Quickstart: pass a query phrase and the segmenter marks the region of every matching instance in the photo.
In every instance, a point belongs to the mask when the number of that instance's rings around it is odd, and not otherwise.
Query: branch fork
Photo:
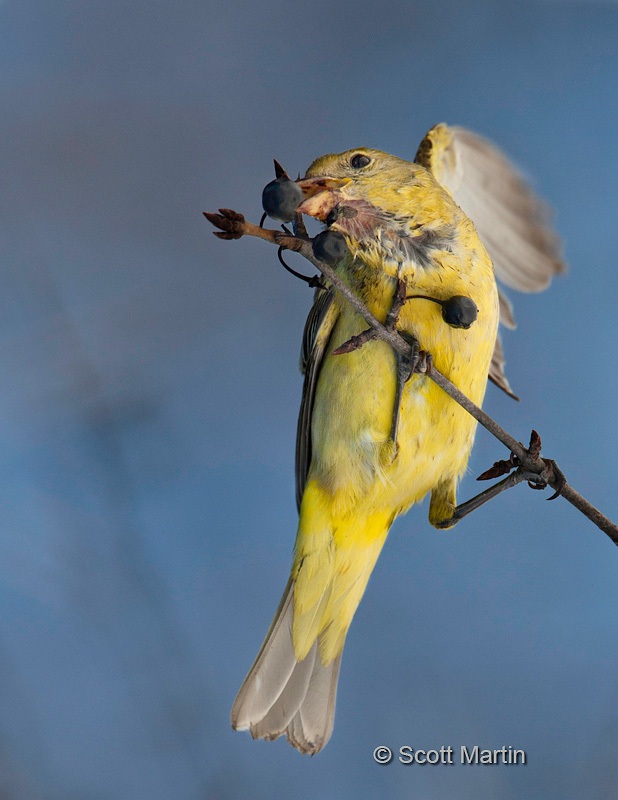
[[[396,330],[396,323],[405,299],[405,283],[400,280],[386,322],[382,324],[330,266],[319,261],[314,256],[311,243],[299,213],[294,220],[294,234],[284,228],[283,232],[267,229],[247,222],[243,215],[230,209],[221,208],[218,214],[204,212],[204,217],[219,230],[212,232],[219,238],[227,240],[238,239],[245,235],[256,237],[298,253],[312,263],[366,321],[370,327],[341,345],[333,354],[340,355],[351,352],[376,339],[386,341],[394,350],[398,361],[398,400],[394,409],[391,437],[396,444],[400,399],[400,389],[413,372],[423,372],[510,450],[510,458],[496,462],[477,479],[487,480],[507,474],[505,479],[469,501],[458,506],[450,525],[505,490],[525,481],[534,489],[554,488],[554,494],[549,500],[562,496],[592,521],[618,546],[618,527],[570,486],[555,461],[541,457],[541,437],[533,430],[528,449],[514,438],[460,391],[455,385],[432,365],[430,354],[423,353],[415,342]],[[296,275],[316,286],[324,286],[316,279],[309,279],[292,270],[284,263],[285,267]],[[399,362],[407,364],[399,379]]]

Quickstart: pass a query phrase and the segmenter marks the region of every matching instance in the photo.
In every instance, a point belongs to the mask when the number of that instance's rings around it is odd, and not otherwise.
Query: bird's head
[[[378,228],[393,227],[408,223],[416,205],[414,198],[430,177],[423,167],[377,150],[368,148],[357,148],[338,154],[328,154],[315,160],[298,183],[305,198],[297,210],[301,213],[311,215],[356,240],[373,236]]]
[[[367,148],[357,148],[338,154],[328,154],[315,160],[308,169],[304,178],[298,182],[306,199],[298,210],[324,221],[332,209],[342,203],[363,201],[390,213],[400,212],[406,191],[415,185],[426,170],[422,167],[378,150]]]

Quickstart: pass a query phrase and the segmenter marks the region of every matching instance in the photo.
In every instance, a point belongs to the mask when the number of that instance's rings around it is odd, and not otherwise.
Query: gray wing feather
[[[504,371],[505,363],[500,335],[498,334],[495,345],[489,370],[489,379],[511,397],[516,400],[520,400],[513,392]]]
[[[551,215],[548,208],[529,187],[518,170],[499,149],[485,139],[461,127],[450,127],[442,123],[431,129],[421,144],[415,160],[427,168],[448,191],[473,223],[492,260],[497,278],[508,286],[524,292],[537,292],[546,288],[554,275],[565,271],[566,267],[561,254],[561,242],[551,226]],[[505,361],[501,342],[498,336],[488,377],[510,396],[515,397],[504,372]],[[508,328],[515,329],[515,321],[511,302],[499,290],[500,322]]]
[[[305,377],[297,430],[296,457],[296,501],[299,510],[311,459],[311,418],[316,388],[323,357],[333,328],[337,318],[337,312],[334,304],[335,290],[331,288],[327,291],[318,290],[305,325],[301,350],[300,368]]]
[[[513,308],[511,303],[507,296],[499,289],[498,291],[499,303],[500,321],[503,325],[513,331],[517,327],[514,316]]]
[[[560,240],[551,227],[549,209],[528,186],[519,172],[500,150],[483,138],[463,128],[450,128],[455,168],[444,169],[441,181],[451,193],[464,212],[473,222],[493,261],[497,278],[507,285],[520,291],[535,292],[545,289],[553,276],[565,270]],[[444,164],[453,164],[453,159],[447,159]]]

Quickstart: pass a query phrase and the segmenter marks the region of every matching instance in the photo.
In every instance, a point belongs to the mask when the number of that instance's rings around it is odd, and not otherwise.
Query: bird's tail
[[[303,753],[315,754],[326,744],[332,732],[340,660],[341,654],[324,667],[319,654],[317,639],[313,644],[306,657],[299,661],[295,654],[293,640],[294,581],[290,580],[269,631],[257,657],[242,686],[234,703],[231,714],[232,728],[239,730],[249,729],[253,737],[273,740],[286,733],[289,742]]]
[[[390,521],[383,515],[372,514],[360,527],[358,518],[323,527],[321,535],[314,527],[310,535],[305,534],[302,513],[292,574],[272,624],[259,653],[240,690],[232,709],[231,720],[234,730],[249,730],[254,738],[275,739],[285,732],[289,742],[303,753],[315,754],[326,744],[332,734],[339,667],[346,634],[387,534]]]

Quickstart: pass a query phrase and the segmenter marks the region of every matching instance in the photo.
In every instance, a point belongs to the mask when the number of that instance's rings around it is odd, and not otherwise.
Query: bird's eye
[[[356,154],[351,157],[350,161],[350,165],[355,169],[359,169],[364,167],[368,165],[371,161],[369,157],[363,154]]]

